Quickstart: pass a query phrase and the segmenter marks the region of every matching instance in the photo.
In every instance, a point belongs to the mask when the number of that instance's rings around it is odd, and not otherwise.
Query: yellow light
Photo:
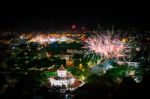
[[[128,38],[122,38],[122,42],[126,43],[127,41],[128,43]]]
[[[82,71],[84,72],[85,70],[83,67]]]
[[[83,64],[79,64],[79,69],[82,70],[83,68]]]
[[[90,68],[94,67],[93,66],[93,63],[90,61],[87,63]]]
[[[135,75],[135,71],[130,71],[128,75],[133,76]]]
[[[80,77],[81,80],[85,80],[85,78],[82,74]]]

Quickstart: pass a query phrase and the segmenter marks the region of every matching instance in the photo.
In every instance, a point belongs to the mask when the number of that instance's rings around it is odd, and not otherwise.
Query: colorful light
[[[127,47],[128,49],[128,44],[121,41],[120,40],[119,36],[115,36],[111,34],[107,34],[109,33],[105,34],[98,34],[88,38],[87,39],[85,42],[86,43],[84,47],[85,48],[92,52],[96,53],[96,54],[106,58],[118,58],[126,56],[124,52]]]
[[[51,43],[59,41],[59,42],[70,41],[74,41],[72,39],[64,36],[60,37],[53,37],[48,35],[40,34],[42,35],[38,35],[34,37],[29,41],[32,42],[37,42],[41,44]]]

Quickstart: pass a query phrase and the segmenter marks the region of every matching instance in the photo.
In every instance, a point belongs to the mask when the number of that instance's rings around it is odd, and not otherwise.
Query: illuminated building
[[[57,71],[57,76],[51,77],[50,76],[49,81],[52,87],[53,86],[58,86],[62,87],[64,85],[66,87],[68,87],[74,84],[75,80],[75,79],[72,74],[65,69],[63,65],[61,65],[61,66]]]
[[[83,86],[85,84],[84,80],[85,78],[86,77],[82,76],[82,80],[78,80],[74,78],[74,76],[63,67],[63,65],[61,65],[61,66],[57,71],[57,76],[53,76],[49,78],[49,83],[50,81],[51,86],[65,88],[65,90],[69,90],[72,91],[78,88],[79,87]]]

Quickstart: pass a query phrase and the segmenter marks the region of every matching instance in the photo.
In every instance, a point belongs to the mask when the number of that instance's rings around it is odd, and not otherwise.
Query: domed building
[[[77,88],[82,86],[86,83],[82,80],[83,81],[76,79],[75,78],[70,72],[69,72],[65,69],[63,65],[61,65],[59,69],[57,71],[57,75],[55,76],[51,76],[49,79],[50,84],[51,86],[65,88],[65,90],[72,90],[70,91],[77,89]]]
[[[74,78],[72,74],[65,69],[63,65],[61,65],[59,69],[57,71],[57,76],[54,76],[49,78],[49,83],[50,81],[51,86],[57,86],[62,87],[63,86],[68,87],[74,84],[76,79]]]

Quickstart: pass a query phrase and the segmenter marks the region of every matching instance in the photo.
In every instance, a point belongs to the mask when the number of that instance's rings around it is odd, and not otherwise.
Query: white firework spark
[[[96,54],[106,58],[118,58],[126,56],[124,52],[126,49],[127,47],[128,49],[128,44],[124,42],[121,41],[119,36],[118,35],[116,36],[106,33],[108,34],[98,34],[88,38],[87,39],[85,42],[86,42],[86,45],[83,47],[89,50],[90,51],[94,52]]]

